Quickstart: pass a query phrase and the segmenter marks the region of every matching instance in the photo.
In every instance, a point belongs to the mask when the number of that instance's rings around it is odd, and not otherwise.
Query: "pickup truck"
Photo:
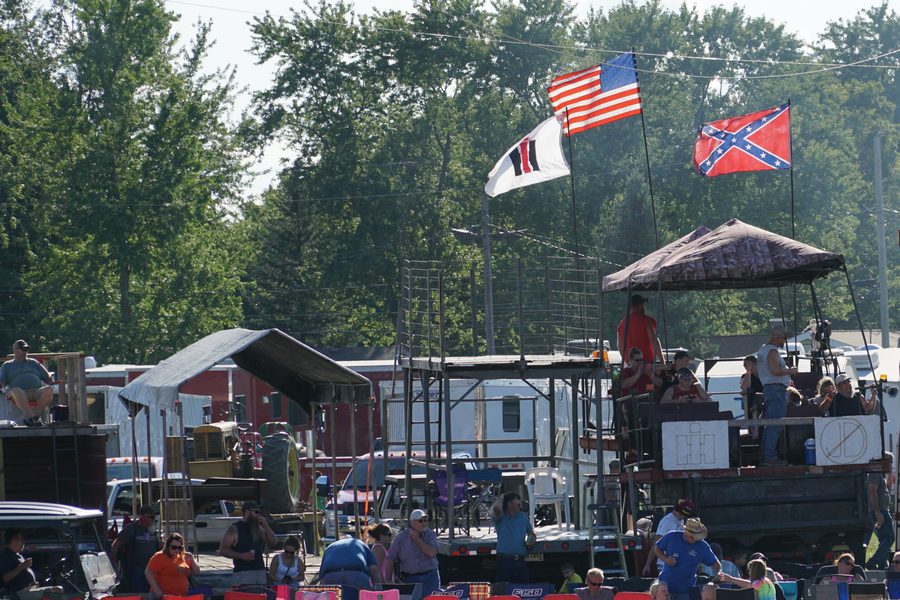
[[[205,546],[218,545],[224,534],[231,524],[241,519],[242,515],[238,503],[221,499],[211,499],[202,503],[193,516],[193,526],[183,533],[188,543],[193,543],[194,529],[198,543]],[[121,529],[125,515],[132,516],[132,502],[134,495],[133,481],[129,480],[118,480],[107,482],[107,527]],[[290,536],[306,538],[306,530],[311,530],[311,523],[301,515],[293,513],[271,515],[270,524],[280,544]],[[204,479],[191,479],[191,486],[203,486]],[[159,511],[159,498],[153,503]],[[184,485],[184,479],[175,485]],[[140,480],[145,485],[149,480]]]

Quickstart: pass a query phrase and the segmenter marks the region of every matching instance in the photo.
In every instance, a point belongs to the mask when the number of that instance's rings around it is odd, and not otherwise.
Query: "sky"
[[[274,69],[274,65],[256,65],[254,56],[249,52],[251,45],[250,22],[267,11],[276,16],[289,16],[291,8],[297,9],[303,7],[303,0],[260,0],[254,3],[243,0],[165,0],[168,8],[182,17],[175,29],[185,39],[190,39],[197,20],[212,21],[211,36],[215,43],[207,58],[207,64],[210,69],[232,66],[237,69],[237,84],[251,91],[263,89],[269,85]],[[808,42],[813,42],[831,21],[852,19],[860,10],[874,5],[881,0],[757,0],[742,1],[724,0],[685,0],[688,5],[702,12],[715,5],[740,5],[750,17],[764,16],[785,24],[788,31],[794,32]],[[256,172],[250,190],[252,194],[259,194],[267,187],[282,160],[290,154],[283,148],[274,144],[266,150],[260,163],[255,168]],[[352,3],[359,14],[368,14],[375,10],[413,10],[413,0],[361,0]],[[580,14],[586,14],[590,7],[607,11],[619,4],[620,0],[575,1]],[[236,108],[237,113],[247,108],[250,93],[240,95]],[[677,9],[683,0],[662,0],[661,4],[666,8]],[[900,0],[888,0],[893,10],[900,10]]]

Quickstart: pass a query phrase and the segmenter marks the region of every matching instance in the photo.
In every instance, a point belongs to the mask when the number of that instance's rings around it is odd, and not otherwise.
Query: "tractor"
[[[259,433],[251,431],[249,427],[233,421],[221,421],[194,427],[194,458],[190,463],[190,475],[196,478],[225,477],[262,478],[266,480],[262,502],[270,513],[295,513],[300,491],[298,449],[290,425],[282,422],[271,422],[261,425]]]

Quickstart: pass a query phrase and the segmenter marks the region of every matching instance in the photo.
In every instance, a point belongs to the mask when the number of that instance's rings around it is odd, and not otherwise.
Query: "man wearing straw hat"
[[[672,531],[657,541],[654,551],[658,559],[663,562],[663,567],[658,579],[668,584],[671,596],[675,600],[688,600],[690,596],[689,592],[695,584],[698,567],[701,563],[711,567],[715,575],[721,570],[721,564],[706,541],[708,530],[698,518],[688,518],[682,532]]]

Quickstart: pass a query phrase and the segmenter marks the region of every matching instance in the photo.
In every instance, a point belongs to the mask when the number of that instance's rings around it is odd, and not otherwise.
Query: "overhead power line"
[[[640,73],[713,80],[719,79],[730,80],[773,79],[817,74],[847,68],[897,69],[899,65],[875,65],[869,63],[900,53],[900,47],[878,55],[846,63],[829,63],[730,57],[703,56],[669,53],[635,52],[638,57],[662,58],[684,61],[713,61],[736,64],[761,64],[775,66],[789,66],[814,67],[805,71],[786,73],[754,75],[704,75],[680,71],[665,71],[637,69]],[[587,46],[576,47],[550,44],[540,44],[507,36],[491,37],[487,33],[474,36],[400,29],[375,25],[368,23],[367,27],[377,31],[405,34],[436,39],[449,39],[465,41],[490,42],[500,44],[528,46],[557,53],[604,54],[615,56],[629,50],[599,48]],[[232,8],[183,0],[166,0],[167,3],[264,17],[268,12]],[[335,22],[319,19],[325,22],[337,24],[346,24],[342,22]]]

